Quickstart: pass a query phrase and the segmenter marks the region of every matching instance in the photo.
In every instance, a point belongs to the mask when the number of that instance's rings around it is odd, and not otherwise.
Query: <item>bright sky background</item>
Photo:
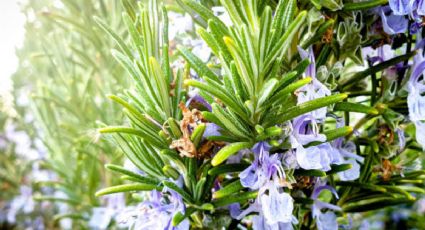
[[[15,54],[16,47],[21,47],[24,36],[24,25],[25,17],[20,11],[18,4],[18,0],[0,0],[0,94],[11,88],[11,84],[10,77],[15,71],[17,67],[18,62],[17,58]]]

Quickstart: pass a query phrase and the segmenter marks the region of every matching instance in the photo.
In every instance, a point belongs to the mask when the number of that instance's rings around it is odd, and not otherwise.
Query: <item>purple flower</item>
[[[209,111],[213,110],[212,109],[211,105],[202,97],[199,94],[195,93],[195,95],[190,97],[188,101],[186,103],[186,107],[189,107],[190,104],[198,104],[203,106]]]
[[[418,16],[419,17],[414,18],[414,20],[411,25],[409,29],[411,35],[412,34],[416,34],[420,29],[423,25],[422,18]],[[425,15],[425,13],[421,13],[423,14],[421,15]],[[424,5],[425,7],[425,4],[423,4]],[[425,12],[425,10],[423,11]]]
[[[349,170],[337,173],[342,181],[346,181],[355,180],[359,178],[360,174],[360,164],[357,162],[363,163],[364,158],[356,154],[355,155],[356,148],[355,144],[350,141],[344,143],[344,138],[341,137],[333,141],[332,145],[335,150],[339,152],[340,157],[340,161],[335,164],[347,163],[353,165]],[[343,120],[337,117],[336,126],[338,128],[344,126]]]
[[[418,0],[417,3],[417,13],[420,15],[424,16],[425,14],[425,0]]]
[[[425,123],[421,121],[416,121],[414,122],[416,129],[416,140],[424,149],[425,147]]]
[[[292,132],[289,136],[292,147],[296,149],[296,158],[299,166],[304,169],[320,169],[326,171],[330,170],[330,164],[335,161],[338,157],[333,150],[330,148],[328,143],[321,144],[321,145],[304,148],[303,146],[315,141],[322,142],[326,142],[326,136],[318,133],[318,128],[314,118],[310,115],[304,115],[294,119],[292,127]]]
[[[298,90],[298,97],[297,104],[301,104],[305,102],[320,98],[327,96],[331,94],[330,90],[324,85],[316,78],[316,67],[314,55],[311,47],[308,52],[299,47],[298,46],[298,50],[302,59],[308,58],[310,61],[310,65],[308,66],[304,76],[312,78],[312,82]],[[327,108],[325,107],[313,111],[308,113],[314,117],[317,121],[322,122],[326,117]]]
[[[241,214],[241,210],[240,205],[239,203],[235,203],[228,205],[228,207],[230,215],[233,219],[237,219],[237,217]]]
[[[418,143],[425,147],[425,122],[424,124],[425,116],[425,97],[424,95],[425,91],[425,87],[424,83],[423,78],[421,78],[425,71],[425,60],[421,53],[423,52],[419,52],[414,59],[414,64],[412,70],[412,74],[408,82],[408,93],[407,101],[409,113],[409,117],[411,121],[415,124],[416,128],[416,139]]]
[[[306,169],[318,169],[324,171],[328,171],[332,168],[330,167],[331,161],[331,154],[334,155],[334,150],[330,147],[329,143],[325,143],[320,145],[306,148],[301,147],[297,149],[297,161],[301,168]]]
[[[393,12],[389,12],[385,10],[385,6],[380,9],[380,14],[384,31],[388,34],[391,35],[397,34],[399,33],[403,33],[407,30],[408,26],[408,20],[403,16],[398,15]]]
[[[320,214],[316,220],[316,222],[318,230],[338,230],[338,227],[337,218],[334,212],[330,211],[327,211],[327,212]]]
[[[422,198],[418,200],[415,205],[416,205],[416,209],[418,213],[425,214],[425,198]]]
[[[269,155],[270,145],[267,144],[267,142],[260,142],[255,145],[252,149],[255,158],[252,164],[246,169],[239,174],[240,179],[243,186],[255,190],[260,188],[266,184],[271,178],[275,178],[279,177],[281,178],[285,177],[284,171],[283,171],[279,154]]]
[[[390,45],[382,45],[375,49],[371,47],[366,47],[362,49],[362,53],[366,56],[363,58],[367,58],[370,61],[372,65],[386,61],[394,57],[394,50],[392,50]]]
[[[206,126],[206,128],[203,134],[203,138],[206,138],[212,136],[219,136],[221,135],[220,131],[220,127],[217,125],[213,123],[207,123]]]
[[[294,205],[293,204],[293,200],[291,196],[283,191],[278,184],[273,181],[269,181],[265,186],[260,189],[258,197],[255,202],[250,205],[247,209],[241,212],[237,217],[237,219],[241,219],[247,215],[256,211],[259,215],[254,217],[253,221],[254,229],[292,229],[291,223],[297,224],[297,220],[292,214]]]
[[[173,192],[164,192],[152,191],[151,194],[150,199],[141,203],[138,207],[134,207],[130,209],[128,209],[117,218],[119,223],[124,224],[135,229],[150,229],[173,230],[178,230],[189,229],[189,222],[187,219],[182,222],[177,226],[173,227],[171,222],[174,215],[178,212],[185,212],[185,207],[181,197],[177,193]]]
[[[98,208],[93,208],[91,217],[89,221],[88,226],[92,229],[96,229],[100,230],[103,229],[107,229],[107,228],[111,221],[113,217],[114,213],[114,211],[110,209],[102,207],[96,207]]]
[[[291,196],[287,193],[279,191],[278,187],[271,181],[259,191],[259,202],[262,207],[262,213],[264,216],[268,225],[274,225],[280,223],[291,223],[293,218],[292,212],[293,210],[293,200]]]
[[[285,176],[279,154],[270,155],[269,153],[271,146],[266,143],[268,142],[258,142],[252,149],[255,158],[253,164],[239,174],[242,185],[253,190],[259,190],[258,196],[255,202],[237,216],[239,220],[248,214],[254,212],[258,212],[261,214],[256,219],[255,223],[256,229],[279,229],[280,225],[290,224],[294,219],[292,214],[293,208],[293,200],[291,196],[282,189],[283,185],[282,180]],[[235,207],[232,207],[233,217],[238,210],[234,211]]]
[[[354,159],[349,159],[343,163],[348,163],[352,165],[353,166],[349,169],[338,173],[340,180],[345,181],[350,181],[358,179],[360,175],[360,164]]]
[[[265,217],[262,215],[256,215],[252,217],[253,226],[252,224],[252,226],[254,230],[292,230],[293,228],[291,223],[278,223],[271,225],[269,225],[266,221]]]
[[[319,134],[319,129],[317,125],[316,121],[313,116],[309,115],[303,115],[294,119],[292,123],[292,131],[290,135],[290,140],[292,147],[293,148],[297,148],[315,141],[322,142],[326,141],[326,136],[322,134]]]
[[[95,229],[107,229],[111,221],[118,213],[120,211],[125,208],[125,201],[124,194],[120,193],[118,194],[113,194],[106,196],[104,196],[104,200],[105,200],[107,204],[106,207],[99,207],[93,208],[92,214],[88,224],[90,228]]]
[[[349,158],[353,158],[360,162],[361,164],[364,160],[364,158],[356,154],[355,155],[356,148],[355,144],[353,142],[349,141],[347,141],[344,145],[343,140],[343,138],[339,138],[333,142],[333,146],[337,149],[342,157]]]
[[[19,195],[12,200],[10,204],[10,207],[7,214],[7,219],[9,223],[15,223],[16,221],[16,215],[21,212],[27,214],[31,213],[34,209],[35,204],[32,195],[32,188],[25,185],[24,185],[20,187],[20,195]]]
[[[389,0],[389,5],[395,15],[406,15],[411,13],[413,9],[413,6],[416,1],[414,0]]]
[[[294,150],[290,150],[284,154],[283,157],[282,161],[284,166],[287,168],[292,169],[294,169],[298,167],[298,164],[296,156],[296,151]]]
[[[423,0],[389,0],[389,5],[391,9],[394,13],[396,15],[410,15],[413,19],[421,18],[419,17],[425,15],[425,1]]]
[[[425,120],[425,96],[422,96],[425,91],[425,87],[423,79],[420,77],[424,74],[425,70],[425,60],[420,51],[414,58],[414,65],[412,69],[412,74],[409,80],[408,85],[408,92],[409,90],[408,98],[409,118],[413,121],[418,121]]]
[[[406,145],[405,135],[403,130],[399,128],[398,128],[394,131],[396,131],[398,137],[399,147],[399,152],[403,151]]]
[[[333,187],[326,185],[326,182],[318,180],[317,181],[311,197],[314,202],[312,208],[312,215],[316,220],[317,226],[319,230],[328,230],[338,229],[338,225],[336,220],[336,216],[332,211],[342,211],[341,208],[335,205],[329,203],[323,202],[318,199],[321,192],[325,190],[328,190],[332,192],[337,199],[338,195]],[[333,210],[322,213],[322,209],[326,209]]]

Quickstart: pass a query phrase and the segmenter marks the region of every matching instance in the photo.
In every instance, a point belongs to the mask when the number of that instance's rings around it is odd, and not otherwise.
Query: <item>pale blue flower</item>
[[[336,221],[336,215],[331,211],[341,211],[340,207],[329,203],[323,202],[318,199],[319,196],[322,191],[327,190],[331,191],[338,200],[339,197],[334,188],[325,184],[327,183],[318,179],[315,185],[311,198],[314,202],[312,208],[312,215],[316,220],[317,226],[319,230],[329,230],[338,229],[338,224]],[[326,209],[330,210],[325,213],[322,212],[322,209]]]
[[[362,163],[364,162],[364,158],[356,154],[355,155],[356,149],[356,145],[352,141],[348,141],[344,142],[344,138],[342,137],[333,141],[332,145],[335,150],[339,152],[340,160],[337,164],[351,164],[352,166],[351,168],[345,171],[338,173],[340,180],[345,181],[349,181],[358,179],[360,175],[360,166],[359,162]],[[344,126],[344,121],[340,118],[336,118],[336,127],[339,128]]]
[[[338,227],[337,218],[334,212],[330,211],[328,211],[326,212],[321,214],[317,217],[316,222],[318,230],[338,230]]]
[[[291,144],[292,148],[297,148],[300,146],[306,145],[312,142],[325,142],[326,140],[326,136],[322,134],[319,133],[319,129],[316,121],[314,117],[310,115],[303,115],[294,119],[292,123],[292,131],[289,137],[290,139]]]
[[[7,213],[7,221],[10,223],[15,223],[16,221],[16,217],[18,213],[22,213],[27,214],[31,213],[34,209],[35,205],[32,195],[32,188],[28,186],[24,185],[20,187],[20,194],[13,199],[10,204],[10,207]]]
[[[170,230],[185,230],[189,229],[189,222],[187,219],[182,222],[176,227],[172,226],[172,217],[178,212],[184,213],[185,207],[181,197],[176,192],[164,192],[152,191],[151,194],[150,199],[143,202],[136,207],[129,208],[117,218],[118,222],[124,226],[131,227],[135,229],[147,229]]]
[[[392,35],[406,32],[406,31],[408,27],[408,21],[405,17],[400,15],[396,15],[395,13],[390,12],[386,12],[384,6],[380,11],[381,21],[382,19],[382,25],[384,30],[387,34]]]
[[[271,225],[267,224],[265,217],[262,215],[256,215],[252,217],[252,224],[253,222],[252,228],[255,230],[293,230],[292,223],[278,223]]]
[[[99,207],[93,208],[91,217],[88,224],[91,229],[95,229],[99,230],[103,229],[107,229],[110,223],[116,216],[121,210],[125,208],[125,200],[124,195],[123,193],[119,193],[117,194],[113,194],[105,196],[103,198],[106,203],[106,207]]]
[[[240,204],[238,203],[234,203],[227,206],[228,210],[229,208],[229,212],[230,216],[234,219],[237,219],[239,215],[240,215],[242,211],[241,210]]]
[[[199,105],[201,105],[207,109],[209,111],[213,110],[212,109],[211,105],[202,97],[196,92],[197,93],[193,93],[194,95],[189,98],[185,105],[188,107],[191,105],[195,105],[195,107],[199,107]]]
[[[168,35],[170,40],[174,40],[177,36],[182,35],[187,35],[187,31],[188,32],[192,31],[194,25],[192,18],[188,13],[184,14],[176,13],[172,11],[170,11],[169,13],[168,11],[169,21],[169,30]]]
[[[253,217],[259,219],[253,219],[254,223],[254,229],[292,229],[292,224],[297,224],[297,220],[292,214],[294,205],[293,204],[293,200],[291,196],[280,188],[281,186],[275,181],[269,181],[266,185],[259,190],[259,195],[255,202],[251,204],[248,208],[241,212],[235,219],[242,219],[247,215],[251,213],[260,213],[257,217]]]
[[[327,143],[316,146],[314,146],[306,148],[298,148],[297,151],[297,159],[298,163],[301,168],[310,170],[311,169],[316,169],[324,171],[328,171],[332,168],[330,167],[331,161],[331,159],[328,150],[333,150],[328,146],[329,144]]]
[[[398,128],[394,131],[397,133],[399,145],[399,152],[403,151],[406,145],[406,141],[404,131],[402,129]]]
[[[72,211],[69,204],[62,202],[58,202],[54,204],[56,205],[58,210],[59,210],[59,214],[66,214]],[[72,229],[73,225],[73,219],[69,218],[62,218],[59,223],[60,227],[60,229]],[[59,198],[69,199],[68,195],[65,193],[61,191],[55,191],[54,193],[54,197]]]
[[[267,144],[267,142],[260,142],[255,145],[252,149],[255,158],[252,164],[246,169],[239,174],[240,179],[243,186],[254,190],[258,189],[265,185],[271,179],[275,177],[279,177],[283,178],[285,175],[281,163],[280,155],[278,154],[269,155],[270,145]]]
[[[358,162],[363,163],[364,159],[364,158],[356,154],[355,155],[356,150],[356,146],[352,141],[348,141],[344,143],[343,142],[343,138],[339,138],[333,142],[333,146],[337,149],[342,157],[347,158],[353,158],[357,160]]]
[[[410,120],[415,121],[413,122],[425,120],[425,96],[422,95],[425,93],[425,87],[424,82],[422,78],[420,78],[423,73],[424,75],[425,69],[425,60],[420,51],[414,58],[414,65],[412,69],[412,74],[409,80],[407,85],[409,94],[407,99],[409,112],[409,116]]]
[[[417,11],[418,15],[420,15],[424,16],[425,14],[425,0],[421,0],[417,1]]]
[[[397,15],[406,15],[411,13],[413,9],[413,5],[415,4],[415,0],[389,0],[389,5],[396,16]]]
[[[221,135],[220,130],[221,128],[217,125],[213,123],[207,123],[206,126],[206,128],[203,134],[203,138],[206,138],[212,136],[219,136]]]
[[[423,214],[425,214],[425,198],[422,198],[418,200],[415,205],[416,207],[417,212]]]
[[[253,190],[259,190],[258,196],[255,202],[242,212],[237,211],[239,207],[233,206],[231,210],[233,216],[238,213],[237,219],[240,219],[253,212],[257,212],[260,213],[255,225],[264,227],[255,229],[279,229],[279,226],[292,223],[294,218],[292,214],[293,208],[293,200],[291,196],[283,190],[285,174],[282,167],[280,154],[276,154],[270,155],[269,151],[271,147],[268,143],[263,141],[256,144],[252,149],[255,158],[253,164],[239,174],[242,185]]]
[[[293,199],[289,194],[279,190],[277,186],[271,181],[259,191],[259,202],[262,207],[262,212],[268,225],[274,225],[280,223],[291,223],[293,218],[292,212],[293,210]]]
[[[328,153],[328,144],[322,144],[318,146],[314,146],[306,148],[303,146],[313,142],[322,142],[326,141],[326,136],[318,133],[318,128],[315,119],[310,115],[304,115],[294,119],[292,126],[292,131],[290,135],[290,141],[292,148],[296,149],[296,158],[299,166],[304,169],[320,169],[326,171],[330,170],[330,165],[334,158],[333,153]]]
[[[92,229],[100,230],[104,229],[108,229],[107,228],[110,223],[112,219],[114,214],[114,210],[102,207],[96,207],[98,208],[93,208],[91,217],[89,221],[88,226]]]
[[[425,122],[421,121],[416,121],[414,122],[416,129],[416,140],[424,149],[425,147]]]
[[[422,53],[422,50],[418,50],[420,51],[414,58],[414,64],[412,70],[412,74],[407,84],[408,88],[408,94],[407,101],[409,113],[409,117],[411,121],[415,124],[416,128],[416,141],[425,148],[425,95],[424,97],[425,89],[424,79],[420,77],[425,73],[425,60],[421,53]]]
[[[298,50],[302,59],[308,58],[310,60],[310,64],[307,68],[306,73],[305,71],[304,76],[312,78],[312,82],[304,86],[297,91],[297,104],[301,104],[309,101],[331,95],[331,91],[316,78],[316,65],[314,55],[311,47],[308,52],[299,47],[298,46]],[[314,117],[318,122],[322,122],[326,117],[327,107],[321,108],[308,113]]]
[[[283,157],[282,161],[284,166],[287,168],[292,169],[294,169],[298,167],[298,164],[296,156],[296,151],[294,150],[290,150],[284,154]]]
[[[338,173],[339,177],[341,181],[350,181],[358,179],[360,175],[360,165],[355,159],[351,158],[344,162],[344,163],[348,163],[352,165],[353,166],[349,169]]]

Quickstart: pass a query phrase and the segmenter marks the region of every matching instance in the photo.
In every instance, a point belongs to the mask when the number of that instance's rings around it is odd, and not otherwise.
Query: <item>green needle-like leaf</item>
[[[372,107],[367,106],[357,103],[344,102],[340,102],[335,104],[334,109],[335,111],[339,111],[354,112],[363,113],[373,115],[378,115],[379,113],[380,112],[376,109]]]
[[[234,203],[246,201],[248,200],[257,198],[258,192],[256,191],[249,191],[251,192],[246,192],[234,194],[233,195],[224,197],[220,199],[215,200],[213,203],[214,207],[220,207],[228,205]]]
[[[227,185],[223,188],[213,193],[213,198],[215,199],[219,199],[224,197],[229,196],[240,191],[240,190],[244,188],[241,183],[239,179],[237,179],[237,180]]]
[[[97,196],[101,196],[116,193],[126,192],[137,191],[143,191],[160,190],[163,188],[160,186],[149,184],[135,183],[133,184],[129,184],[121,185],[110,187],[103,189],[99,190],[95,195]]]
[[[389,2],[387,1],[389,0],[369,0],[365,1],[348,3],[344,3],[343,9],[341,10],[345,11],[364,10],[373,8],[377,6],[384,5]]]
[[[211,163],[214,166],[216,166],[220,164],[226,160],[227,158],[241,150],[244,149],[250,148],[252,145],[251,143],[247,142],[235,142],[237,143],[232,143],[224,147],[218,152],[217,153],[212,160]]]
[[[302,104],[289,108],[285,113],[280,116],[274,121],[272,122],[275,124],[279,124],[311,111],[313,111],[319,108],[331,105],[337,102],[339,102],[347,98],[347,94],[336,94],[334,95],[329,96],[322,98],[320,98],[306,102]],[[267,122],[265,123],[269,123],[271,122]]]

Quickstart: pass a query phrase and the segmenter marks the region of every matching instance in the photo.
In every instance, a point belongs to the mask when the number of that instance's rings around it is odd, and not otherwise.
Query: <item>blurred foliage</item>
[[[119,1],[108,0],[94,1],[80,0],[76,1],[70,0],[58,1],[44,0],[42,1],[29,1],[22,6],[22,11],[26,16],[26,38],[23,46],[18,52],[20,66],[13,78],[18,112],[22,119],[29,114],[34,115],[34,120],[26,125],[27,132],[34,138],[40,138],[47,150],[47,154],[42,160],[42,168],[50,170],[57,174],[57,180],[46,182],[35,182],[38,188],[51,187],[55,192],[40,192],[35,196],[38,201],[48,200],[57,203],[64,202],[70,205],[65,214],[61,211],[57,217],[73,217],[76,221],[74,226],[85,226],[92,207],[101,205],[103,203],[94,197],[94,193],[99,187],[111,184],[118,180],[103,170],[103,164],[107,162],[121,162],[121,153],[107,142],[98,138],[95,129],[98,121],[113,122],[121,119],[122,114],[120,109],[106,100],[105,95],[126,87],[127,82],[122,76],[122,69],[108,54],[115,41],[103,36],[93,18],[95,16],[101,17],[120,34],[125,35],[120,31],[122,26],[121,17],[122,6]],[[58,199],[57,194],[63,194]]]

